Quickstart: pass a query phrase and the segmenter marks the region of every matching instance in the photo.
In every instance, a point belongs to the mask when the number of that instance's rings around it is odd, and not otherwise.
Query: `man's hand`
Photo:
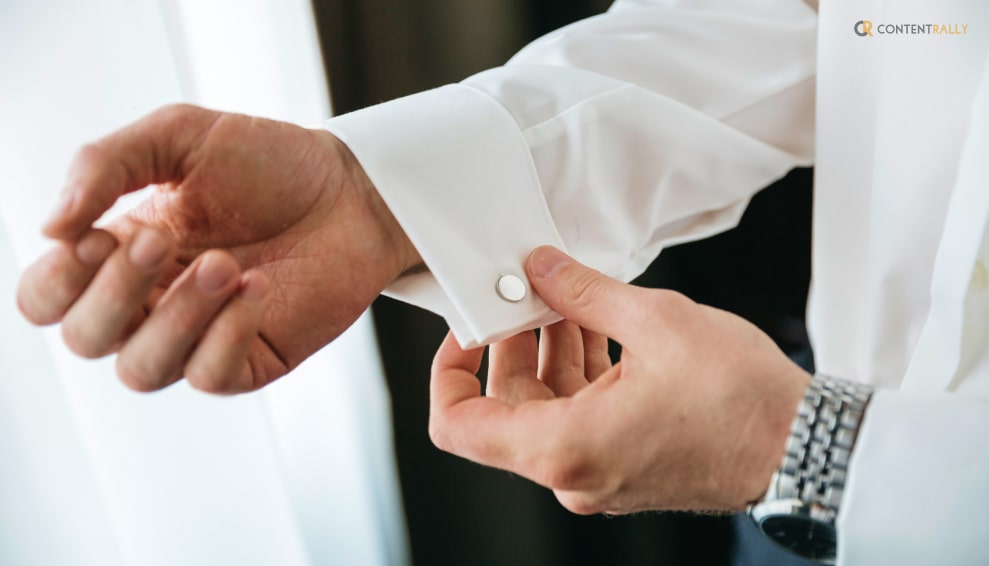
[[[477,462],[509,470],[551,488],[564,506],[575,513],[620,513],[656,509],[703,510],[740,510],[763,494],[783,453],[790,426],[810,377],[786,358],[765,334],[735,315],[695,303],[675,292],[637,288],[617,282],[577,263],[554,248],[543,247],[531,254],[527,267],[531,283],[547,304],[568,320],[544,329],[539,345],[532,331],[491,346],[487,397],[482,397],[476,376],[483,350],[462,351],[450,335],[439,349],[434,362],[431,389],[430,435],[438,447]],[[621,362],[611,367],[604,336],[611,336],[623,346]]]
[[[18,290],[18,303],[26,318],[39,325],[61,322],[65,342],[76,353],[93,359],[119,351],[117,366],[121,380],[136,391],[157,390],[185,377],[197,388],[221,394],[254,390],[283,375],[348,328],[388,283],[421,260],[350,152],[331,134],[278,122],[184,106],[170,106],[81,149],[72,163],[60,204],[43,231],[61,242],[24,272]],[[156,184],[153,195],[102,231],[91,226],[122,194]]]

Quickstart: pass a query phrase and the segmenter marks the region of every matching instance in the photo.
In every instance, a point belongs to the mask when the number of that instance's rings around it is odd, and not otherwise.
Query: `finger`
[[[555,311],[566,319],[574,321],[581,326],[606,335],[623,344],[636,343],[648,321],[643,308],[648,301],[647,290],[621,283],[577,262],[556,248],[543,246],[532,252],[528,259],[526,268],[532,285],[541,298]]]
[[[165,277],[160,277],[155,285],[149,293],[141,308],[135,310],[130,321],[127,325],[123,334],[119,337],[117,342],[110,350],[114,352],[119,352],[129,338],[139,329],[162,296],[165,294],[166,290],[162,287]],[[170,269],[166,266],[166,273]]]
[[[430,393],[431,397],[431,407],[443,408],[451,406],[463,400],[481,396],[480,389],[480,381],[476,378],[483,356],[483,348],[462,350],[451,331],[445,338],[434,357],[431,373],[433,377]],[[436,377],[441,378],[438,383]]]
[[[117,361],[117,372],[122,381],[131,388],[140,391],[151,391],[170,385],[178,378],[194,344],[198,341],[215,315],[237,289],[240,271],[235,259],[226,252],[212,250],[201,255],[186,272],[175,281],[137,331],[127,341],[120,352]]]
[[[187,105],[175,105],[162,108],[126,127],[94,143],[89,144],[80,149],[72,161],[60,199],[43,229],[48,237],[63,239],[75,239],[97,220],[120,196],[151,184],[175,180],[182,175],[181,166],[186,157],[203,137],[220,114],[216,112]]]
[[[513,406],[532,400],[553,398],[553,392],[537,379],[538,357],[539,348],[534,331],[520,333],[490,346],[487,388],[487,396],[496,398]]]
[[[134,238],[125,246],[121,246],[109,257],[83,293],[65,315],[62,325],[63,338],[71,350],[84,357],[95,358],[111,353],[115,345],[127,330],[136,310],[143,308],[143,304],[173,253],[173,243],[160,230],[146,226],[136,233]]]
[[[584,352],[581,328],[571,321],[563,320],[542,329],[539,347],[539,378],[557,397],[566,397],[575,394],[588,384],[585,374]]]
[[[461,350],[451,332],[437,351],[431,371],[429,433],[434,444],[441,449],[476,462],[504,468],[510,464],[510,451],[503,449],[507,443],[505,422],[509,422],[514,412],[510,405],[494,397],[486,398],[481,396],[480,383],[476,376],[482,359],[483,349]],[[492,429],[482,433],[496,438],[488,441],[488,446],[479,448],[475,427],[483,423],[497,423]]]
[[[509,470],[533,479],[540,461],[539,454],[545,455],[553,447],[554,435],[542,433],[567,426],[557,400],[530,402],[516,408],[498,399],[481,397],[479,380],[474,376],[480,366],[482,349],[463,351],[450,333],[439,349],[433,363],[430,391],[430,411],[429,430],[432,441],[441,449],[479,463]]]
[[[17,303],[21,311],[28,320],[37,325],[53,324],[61,320],[69,308],[79,297],[95,275],[104,261],[108,258],[117,246],[117,240],[104,230],[91,230],[82,236],[78,242],[62,242],[26,269],[20,279],[17,291]]]
[[[586,377],[589,382],[593,382],[600,376],[612,368],[613,366],[609,352],[608,340],[606,336],[590,330],[582,328],[581,332],[583,343],[584,365],[584,372]]]
[[[211,323],[186,365],[185,377],[194,388],[210,393],[219,394],[231,394],[251,391],[265,385],[264,376],[256,375],[248,359],[251,345],[255,340],[271,295],[271,284],[267,277],[259,272],[253,271],[244,274],[240,280],[240,287],[235,295]]]

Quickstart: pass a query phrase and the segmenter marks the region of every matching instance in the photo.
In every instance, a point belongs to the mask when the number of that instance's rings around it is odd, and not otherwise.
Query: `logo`
[[[854,33],[860,37],[874,37],[874,33],[881,36],[895,35],[928,36],[940,37],[961,36],[967,35],[969,23],[883,23],[875,24],[870,20],[858,20],[853,27]]]

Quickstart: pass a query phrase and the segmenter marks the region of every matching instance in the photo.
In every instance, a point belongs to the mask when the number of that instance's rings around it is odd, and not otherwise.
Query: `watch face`
[[[833,527],[806,517],[789,515],[775,515],[764,518],[760,524],[761,530],[770,538],[783,547],[800,556],[829,564],[833,564],[836,557],[836,532]]]

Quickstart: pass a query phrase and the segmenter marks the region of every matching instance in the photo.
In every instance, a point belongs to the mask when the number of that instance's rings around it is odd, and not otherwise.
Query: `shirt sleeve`
[[[989,294],[978,274],[989,257],[989,193],[985,192],[989,175],[989,107],[989,51],[986,51],[981,79],[972,99],[968,127],[932,278],[930,310],[899,391],[877,391],[867,409],[852,456],[839,520],[839,564],[896,564],[900,566],[940,564],[989,564],[989,367]]]
[[[989,453],[986,449],[986,440],[989,436],[989,406],[984,399],[951,393],[938,394],[896,391],[877,391],[867,409],[851,460],[842,509],[838,519],[839,545],[838,564],[888,564],[911,565],[946,564],[989,564],[989,512]]]
[[[516,303],[499,297],[496,284],[503,275],[524,278],[524,259],[537,245],[552,244],[609,275],[627,282],[643,271],[665,246],[711,235],[735,226],[751,195],[798,165],[809,164],[812,156],[816,13],[800,0],[716,2],[711,0],[618,0],[608,12],[553,32],[524,48],[507,64],[450,85],[331,119],[324,125],[348,145],[423,258],[429,271],[402,277],[385,293],[442,314],[463,347],[481,345],[558,319],[531,291]]]

